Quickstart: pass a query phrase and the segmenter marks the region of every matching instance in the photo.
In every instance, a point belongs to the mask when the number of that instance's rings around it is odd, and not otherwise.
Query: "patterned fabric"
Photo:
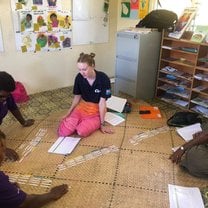
[[[60,123],[58,131],[58,135],[61,136],[68,136],[74,134],[72,133],[76,133],[82,137],[86,137],[98,129],[99,129],[100,125],[99,107],[98,104],[82,101],[78,104],[78,105],[72,112],[69,116],[65,117]]]

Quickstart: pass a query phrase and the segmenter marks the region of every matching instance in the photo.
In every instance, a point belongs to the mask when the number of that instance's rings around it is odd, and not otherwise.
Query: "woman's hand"
[[[103,125],[101,125],[100,129],[102,133],[106,133],[110,134],[114,133],[114,132],[110,127]]]

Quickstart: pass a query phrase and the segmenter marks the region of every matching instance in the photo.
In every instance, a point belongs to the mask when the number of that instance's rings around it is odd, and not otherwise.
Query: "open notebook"
[[[64,154],[62,155],[70,154],[74,149],[79,142],[81,138],[69,137],[59,137],[56,141],[51,147],[48,151],[49,153]]]

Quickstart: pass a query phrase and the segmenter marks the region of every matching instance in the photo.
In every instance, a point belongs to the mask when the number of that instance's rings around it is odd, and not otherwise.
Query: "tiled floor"
[[[78,146],[71,155],[67,156],[48,154],[47,151],[53,143],[57,137],[56,132],[57,126],[61,117],[68,109],[72,100],[72,88],[65,88],[36,94],[30,96],[30,101],[19,106],[25,117],[32,118],[36,120],[35,124],[31,127],[27,128],[21,128],[19,124],[9,115],[1,126],[8,136],[8,145],[14,148],[21,153],[24,146],[31,143],[31,139],[35,138],[40,130],[47,130],[42,139],[27,158],[20,163],[5,162],[1,168],[4,171],[11,177],[16,178],[16,181],[24,182],[22,188],[31,193],[41,193],[51,188],[45,184],[49,180],[49,185],[53,186],[57,184],[66,183],[71,186],[70,192],[65,196],[53,204],[45,206],[49,208],[57,207],[64,208],[70,207],[77,208],[83,208],[87,207],[94,208],[165,208],[169,207],[168,193],[167,186],[170,183],[185,186],[196,186],[202,189],[208,185],[208,181],[190,176],[168,160],[172,147],[183,143],[183,140],[178,136],[173,128],[165,132],[143,141],[137,145],[132,145],[128,140],[133,136],[141,132],[149,130],[166,125],[166,120],[175,112],[180,110],[157,99],[146,102],[131,99],[132,107],[132,112],[126,115],[126,121],[115,127],[115,134],[109,135],[103,134],[98,131],[81,141]],[[107,154],[101,156],[69,168],[68,166],[71,160],[75,161],[83,155],[95,152],[110,145],[114,145],[119,148],[119,151]],[[162,113],[163,119],[151,120],[140,119],[138,112],[138,106],[142,104],[148,104],[159,107]],[[65,164],[68,168],[59,172],[58,165]],[[38,186],[31,185],[32,179],[39,182]],[[205,128],[207,122],[203,122]],[[203,192],[208,199],[206,192]]]

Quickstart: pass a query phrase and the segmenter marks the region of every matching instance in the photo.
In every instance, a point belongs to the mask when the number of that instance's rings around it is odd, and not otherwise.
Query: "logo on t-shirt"
[[[111,90],[109,89],[106,90],[106,95],[111,95]]]
[[[93,92],[98,93],[100,93],[102,91],[98,89],[94,89],[96,90]]]

